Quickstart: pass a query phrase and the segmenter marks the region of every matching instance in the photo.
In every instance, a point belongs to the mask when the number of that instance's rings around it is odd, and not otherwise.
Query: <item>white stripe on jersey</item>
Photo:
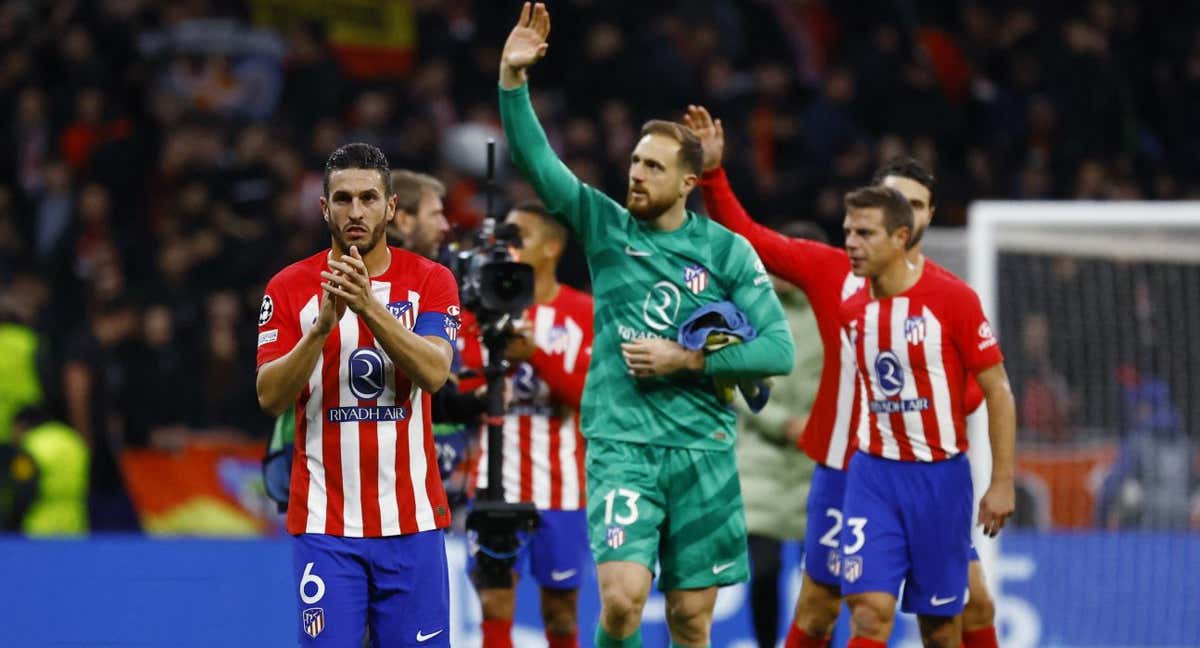
[[[579,509],[583,504],[580,489],[580,482],[575,455],[577,438],[575,425],[576,415],[572,414],[562,418],[560,428],[558,432],[560,440],[559,453],[559,462],[561,467],[562,485],[561,508],[566,509]]]
[[[413,385],[410,390],[412,409],[408,422],[409,466],[414,498],[415,518],[419,532],[436,529],[436,523],[426,486],[428,466],[425,448],[425,427],[423,407],[423,397],[421,389]]]
[[[923,308],[927,332],[925,340],[923,344],[930,383],[933,391],[933,404],[935,408],[939,430],[939,440],[942,447],[951,456],[956,453],[957,442],[951,400],[951,394],[943,360],[943,330],[940,322],[928,308]]]
[[[521,466],[520,445],[520,417],[508,416],[505,420],[502,431],[502,483],[505,493],[505,500],[511,502],[519,501],[521,476],[520,471]]]
[[[306,533],[324,533],[327,496],[325,489],[325,473],[323,465],[323,449],[322,445],[323,431],[322,421],[323,407],[323,354],[318,354],[317,360],[309,381],[310,397],[306,404],[304,416],[306,424],[305,443],[306,462],[309,475],[308,493],[306,498],[307,514]],[[314,295],[299,312],[299,322],[302,335],[307,334],[313,327],[319,312],[319,299]]]
[[[896,354],[903,372],[903,386],[899,396],[902,401],[919,399],[920,395],[908,353],[908,343],[906,338],[905,325],[908,315],[910,300],[906,297],[895,297],[892,302],[892,309],[890,325],[891,331],[891,350]],[[914,456],[920,461],[932,461],[932,452],[925,439],[922,415],[920,411],[904,411],[902,415],[905,433],[908,435]]]
[[[531,434],[530,457],[532,464],[531,478],[532,493],[535,506],[540,509],[547,509],[551,506],[550,461],[550,433],[548,416],[532,416],[530,420]]]
[[[339,423],[336,429],[339,436],[341,453],[343,516],[343,537],[363,537],[361,490],[361,469],[359,439],[359,423],[355,421]],[[339,384],[338,407],[356,407],[360,402],[350,389],[351,378],[349,368],[351,354],[357,349],[359,340],[359,324],[357,315],[347,308],[338,326],[338,332],[340,337]]]
[[[855,387],[859,380],[857,372],[856,350],[843,330],[839,332],[840,346],[840,359],[838,365],[837,400],[833,426],[830,435],[829,443],[823,463],[828,466],[837,469],[846,469],[847,449],[855,438],[857,444],[861,445],[869,441],[869,437],[860,437],[864,429],[869,430],[869,420],[867,428],[861,427],[864,420],[861,416],[859,430],[851,430],[852,411],[855,404]],[[844,278],[840,294],[840,301],[844,302],[865,285],[865,279],[850,272]]]
[[[397,535],[401,534],[396,489],[395,463],[396,459],[397,421],[379,421],[376,425],[377,451],[378,464],[377,471],[377,499],[379,504],[381,531],[382,536]],[[394,365],[381,346],[377,338],[374,344],[384,359],[385,390],[377,401],[377,405],[385,407],[397,405],[396,380]],[[372,281],[372,291],[376,299],[387,305],[391,300],[391,282]]]
[[[866,306],[863,321],[863,330],[861,334],[863,349],[863,361],[868,364],[867,371],[870,377],[867,395],[867,400],[885,400],[886,398],[878,381],[878,377],[871,364],[879,353],[879,324],[880,302],[873,301]],[[890,418],[884,415],[871,417],[880,433],[882,440],[882,457],[892,459],[900,459],[899,448],[892,431]]]
[[[855,405],[855,384],[858,379],[856,367],[855,351],[844,329],[839,331],[841,357],[839,367],[837,398],[837,406],[829,445],[824,464],[836,469],[844,469],[846,450],[851,434],[850,426],[852,417],[852,411]],[[858,443],[862,445],[865,441],[860,438]],[[860,433],[863,429],[861,424],[859,430],[854,432]]]

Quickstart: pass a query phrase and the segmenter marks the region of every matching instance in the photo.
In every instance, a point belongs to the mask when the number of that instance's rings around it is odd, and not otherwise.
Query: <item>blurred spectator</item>
[[[1097,508],[1099,525],[1109,529],[1135,528],[1165,530],[1183,530],[1192,526],[1192,501],[1200,492],[1200,472],[1197,467],[1199,444],[1185,434],[1179,412],[1171,400],[1170,388],[1161,378],[1141,372],[1133,364],[1125,364],[1118,369],[1116,380],[1119,387],[1124,424],[1119,455],[1100,489]]]
[[[21,530],[29,536],[77,536],[86,534],[89,527],[87,503],[90,458],[87,445],[77,432],[62,422],[53,420],[43,408],[29,408],[18,414],[12,430],[13,443],[30,457],[36,470],[36,489],[21,522]]]
[[[1062,441],[1069,438],[1072,395],[1064,377],[1053,367],[1050,352],[1050,329],[1048,319],[1043,314],[1033,313],[1026,316],[1021,331],[1021,366],[1024,373],[1021,389],[1017,395],[1020,428],[1023,437],[1032,440]]]

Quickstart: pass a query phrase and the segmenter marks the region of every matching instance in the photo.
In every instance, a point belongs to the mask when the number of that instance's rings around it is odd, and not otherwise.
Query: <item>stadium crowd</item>
[[[430,172],[448,184],[447,213],[456,237],[466,238],[482,217],[476,133],[499,135],[495,73],[515,4],[482,0],[412,0],[416,34],[410,70],[403,78],[355,79],[341,73],[322,28],[313,22],[276,32],[253,25],[251,4],[227,0],[46,0],[0,4],[0,317],[37,334],[40,399],[50,414],[71,424],[93,449],[92,490],[100,502],[122,499],[117,457],[124,447],[174,443],[189,435],[264,437],[271,424],[256,406],[253,383],[255,317],[265,280],[279,268],[328,244],[317,206],[323,161],[341,142],[364,141],[381,146],[394,167]],[[749,211],[771,224],[811,218],[839,241],[843,191],[865,183],[879,163],[905,151],[939,172],[937,224],[962,225],[968,201],[984,198],[1176,199],[1200,196],[1200,5],[1159,12],[1137,2],[838,2],[784,0],[556,1],[556,53],[537,69],[537,109],[560,155],[581,178],[612,195],[624,195],[628,153],[645,118],[679,117],[687,104],[703,102],[723,118],[730,142],[725,164]],[[100,504],[93,510],[93,528],[128,526],[120,504]],[[585,283],[585,272],[568,257],[564,274],[571,283]],[[506,188],[510,201],[531,197],[514,175]],[[0,442],[10,422],[0,419]]]

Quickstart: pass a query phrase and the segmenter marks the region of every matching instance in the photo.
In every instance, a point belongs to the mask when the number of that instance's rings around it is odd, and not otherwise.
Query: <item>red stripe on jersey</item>
[[[322,392],[323,408],[321,412],[322,438],[322,462],[325,471],[326,515],[325,533],[340,536],[344,534],[344,503],[340,435],[340,424],[329,422],[326,412],[340,405],[340,400],[341,342],[336,330],[327,338],[323,350],[322,377],[323,381]]]
[[[561,447],[561,435],[563,431],[563,420],[558,417],[550,417],[549,422],[549,427],[548,431],[549,439],[550,494],[550,509],[558,509],[562,508],[563,490],[562,467],[559,458]]]
[[[371,421],[361,421],[358,426],[359,442],[359,461],[362,525],[364,537],[377,537],[382,535],[382,525],[378,492],[378,459],[379,455],[377,422]],[[359,347],[374,346],[374,336],[363,318],[358,318],[359,336]],[[363,407],[373,407],[378,405],[378,400],[360,401],[359,405]]]
[[[879,302],[878,318],[876,324],[878,339],[878,347],[880,351],[891,350],[893,346],[891,319],[895,300],[890,299]],[[892,436],[897,442],[901,460],[908,461],[915,460],[915,455],[907,435],[903,415],[899,412],[887,414]],[[871,368],[874,365],[862,365]]]
[[[412,419],[411,415],[405,419],[396,423],[397,435],[395,462],[395,485],[401,534],[411,534],[419,530],[416,518],[415,498],[409,476],[411,459],[408,440]],[[412,390],[411,382],[398,368],[395,373],[397,403],[402,402]]]
[[[931,457],[934,462],[947,458],[948,454],[941,447],[937,417],[936,400],[933,396],[933,389],[928,370],[928,364],[922,339],[915,342],[908,342],[908,357],[916,385],[918,398],[929,398],[929,407],[920,412],[925,442],[931,452]],[[907,313],[911,317],[916,315],[925,316],[924,311],[914,315],[915,308]]]
[[[532,421],[530,416],[519,416],[519,443],[520,469],[520,501],[525,502],[533,501],[533,461],[531,456],[532,444]]]
[[[307,456],[305,450],[308,424],[305,412],[306,404],[311,395],[307,384],[297,402],[293,407],[294,424],[295,428],[291,479],[289,485],[289,495],[286,526],[289,529],[306,529],[308,514],[307,498],[311,477],[307,463]]]

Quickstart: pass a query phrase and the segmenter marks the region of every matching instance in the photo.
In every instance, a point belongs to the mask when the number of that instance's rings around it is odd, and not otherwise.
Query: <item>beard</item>
[[[326,221],[327,228],[334,240],[344,253],[349,255],[350,245],[357,245],[360,256],[366,256],[376,246],[386,233],[387,229],[387,222],[383,221],[371,231],[369,236],[366,242],[349,242],[344,231],[340,229],[330,221]]]
[[[626,207],[633,216],[640,221],[647,221],[656,219],[673,206],[675,201],[662,198],[657,199],[651,194],[645,193],[645,202],[637,205],[633,204],[633,193],[631,188],[627,193]]]

